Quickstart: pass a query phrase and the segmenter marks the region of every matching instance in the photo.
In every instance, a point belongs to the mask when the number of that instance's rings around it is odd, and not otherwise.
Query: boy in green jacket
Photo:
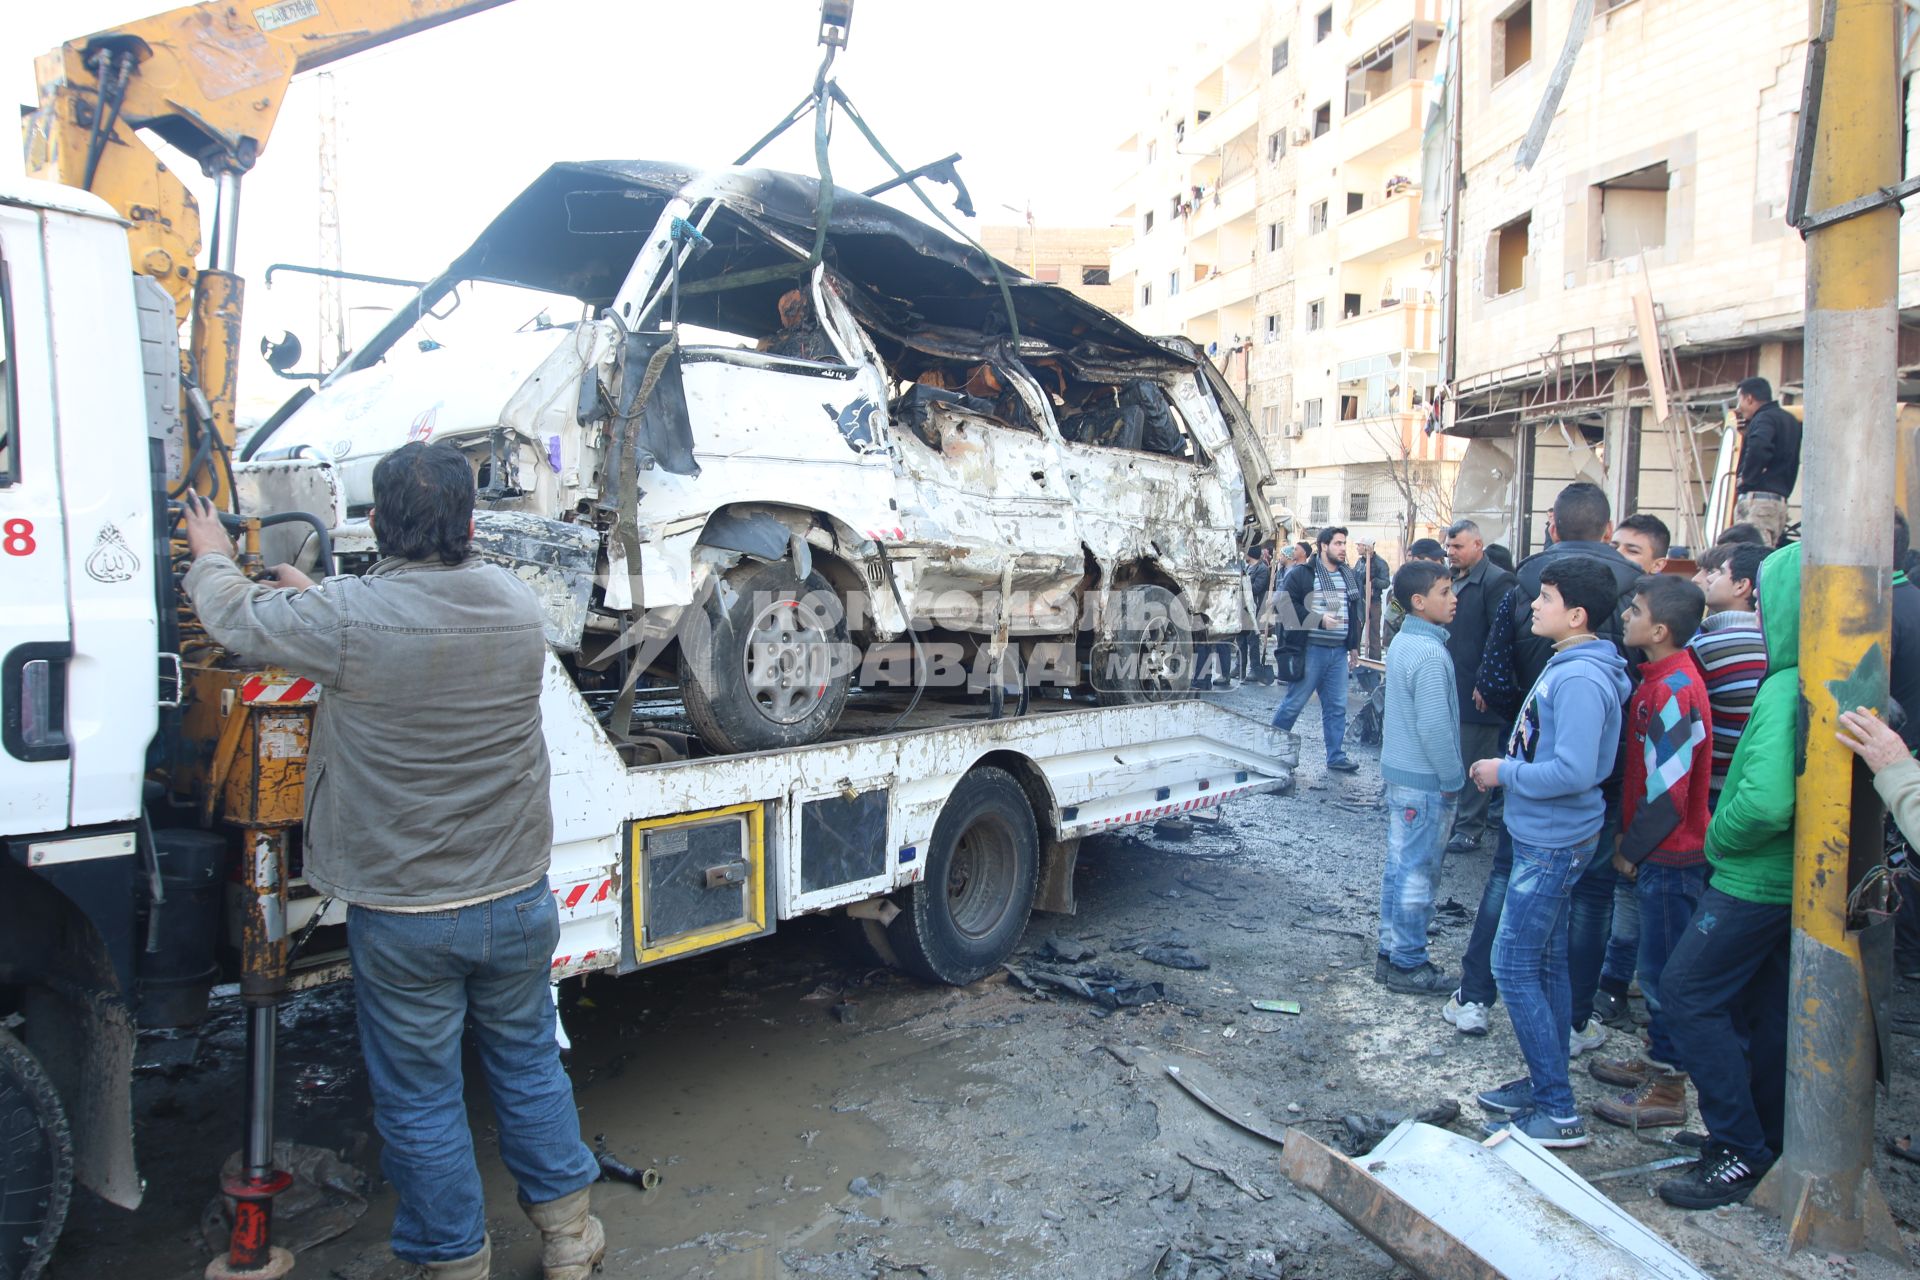
[[[1660,1197],[1679,1208],[1705,1209],[1745,1199],[1776,1160],[1783,1139],[1797,720],[1800,544],[1773,552],[1762,564],[1758,592],[1759,616],[1768,651],[1768,671],[1734,755],[1704,843],[1712,878],[1661,977],[1662,1011],[1679,1057],[1691,1074],[1709,1137],[1701,1160],[1685,1174],[1658,1186]]]

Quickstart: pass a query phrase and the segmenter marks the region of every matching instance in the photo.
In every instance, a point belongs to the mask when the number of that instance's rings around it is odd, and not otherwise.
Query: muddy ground
[[[1358,776],[1327,775],[1310,707],[1296,793],[1241,800],[1185,841],[1139,832],[1089,841],[1079,862],[1077,917],[1035,916],[1021,954],[1053,935],[1084,942],[1125,975],[1165,983],[1165,1002],[1110,1015],[1074,998],[1040,999],[997,975],[964,990],[927,988],[861,960],[829,921],[796,921],[768,940],[626,978],[573,984],[566,1016],[584,1133],[627,1161],[662,1173],[657,1190],[605,1183],[595,1193],[611,1242],[605,1274],[615,1277],[1264,1277],[1381,1278],[1406,1274],[1317,1200],[1289,1186],[1270,1147],[1220,1122],[1163,1075],[1177,1064],[1226,1105],[1277,1129],[1292,1124],[1333,1142],[1345,1113],[1418,1109],[1451,1097],[1464,1105],[1457,1130],[1474,1132],[1473,1092],[1523,1071],[1504,1015],[1485,1039],[1462,1038],[1439,1018],[1439,1000],[1388,995],[1370,979],[1384,827],[1376,753],[1361,750]],[[143,1074],[136,1092],[148,1202],[130,1215],[81,1195],[52,1272],[56,1280],[198,1277],[209,1254],[200,1227],[221,1160],[239,1144],[242,1037],[231,1010],[203,1028],[194,1065]],[[380,1280],[405,1274],[385,1250],[393,1198],[381,1180],[364,1081],[355,1067],[350,988],[298,1000],[283,1013],[281,1137],[344,1155],[337,1178],[368,1177],[367,1211],[355,1221],[340,1196],[285,1221],[299,1232],[348,1223],[345,1233],[302,1252],[296,1276]],[[1891,1277],[1912,1272],[1872,1258],[1786,1257],[1778,1224],[1745,1206],[1686,1216],[1652,1199],[1650,1175],[1601,1185],[1716,1277]],[[537,1246],[496,1155],[483,1091],[471,1098],[489,1196],[496,1277],[537,1277]],[[1920,982],[1899,994],[1896,1083],[1880,1107],[1880,1139],[1920,1129]],[[1880,1154],[1876,1170],[1914,1261],[1920,1261],[1920,1167]],[[1566,1159],[1589,1175],[1672,1153],[1595,1121],[1598,1141]],[[1180,929],[1212,966],[1190,972],[1150,964],[1134,951],[1170,926]],[[1477,904],[1491,849],[1449,862],[1440,899]],[[1452,918],[1436,936],[1436,960],[1455,972],[1471,920]],[[1274,692],[1252,687],[1230,696],[1240,710],[1264,716]],[[1250,999],[1298,1000],[1300,1016],[1254,1012]],[[1605,1053],[1627,1053],[1631,1032],[1617,1029]],[[1601,1091],[1575,1064],[1583,1104]]]

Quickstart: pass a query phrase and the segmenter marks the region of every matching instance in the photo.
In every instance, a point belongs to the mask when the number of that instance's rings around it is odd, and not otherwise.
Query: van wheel
[[[788,563],[741,565],[719,580],[700,607],[705,626],[690,628],[680,644],[679,676],[688,715],[700,740],[710,749],[722,754],[802,746],[820,739],[835,726],[844,708],[854,673],[845,610],[829,584],[817,571],[801,581]]]
[[[73,1175],[73,1154],[70,1130],[60,1097],[32,1054],[10,1033],[0,1028],[0,1150],[7,1154],[0,1162],[0,1276],[31,1280],[41,1275],[54,1248],[68,1211]]]
[[[1148,584],[1123,589],[1114,606],[1120,611],[1112,640],[1094,644],[1091,682],[1098,701],[1105,706],[1162,702],[1187,696],[1193,684],[1195,648],[1185,611],[1177,596],[1163,587]]]
[[[924,879],[908,891],[905,907],[887,928],[887,936],[902,967],[924,980],[960,986],[975,982],[1001,964],[1019,941],[1031,911],[1037,882],[1038,836],[1034,814],[1022,786],[1005,770],[983,765],[962,777],[942,809],[927,851]]]

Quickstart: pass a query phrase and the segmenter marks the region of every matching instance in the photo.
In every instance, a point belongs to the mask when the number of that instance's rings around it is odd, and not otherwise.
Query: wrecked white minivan
[[[554,165],[312,395],[298,397],[250,440],[238,482],[265,509],[333,510],[335,552],[345,567],[374,550],[366,519],[373,464],[411,438],[452,442],[472,458],[480,496],[477,549],[516,568],[543,597],[550,640],[584,689],[614,692],[628,709],[637,684],[678,683],[689,721],[708,750],[727,752],[808,744],[830,731],[855,685],[1090,686],[1106,701],[1148,701],[1228,679],[1247,604],[1240,547],[1272,533],[1266,457],[1224,380],[1190,343],[1150,339],[1062,288],[1035,282],[890,206],[836,188],[822,229],[817,180],[779,172],[620,161]],[[582,305],[577,323],[542,323],[470,344],[423,338],[478,288],[502,285]],[[284,557],[299,555],[298,534],[275,528]]]

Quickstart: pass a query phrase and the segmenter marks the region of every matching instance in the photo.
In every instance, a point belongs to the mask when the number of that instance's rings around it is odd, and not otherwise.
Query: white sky
[[[710,0],[696,5],[645,0],[518,0],[335,64],[343,257],[347,270],[423,279],[452,259],[505,203],[551,162],[566,159],[653,158],[705,165],[729,163],[808,92],[817,63],[818,0]],[[1147,87],[1201,43],[1252,25],[1262,0],[1041,0],[856,0],[850,46],[835,65],[841,84],[897,160],[909,168],[957,151],[982,224],[1016,221],[1029,202],[1041,227],[1111,223],[1121,171],[1114,149],[1147,111]],[[299,277],[279,277],[268,291],[259,275],[270,262],[317,262],[317,102],[312,75],[296,78],[262,159],[245,181],[238,267],[248,280],[246,353],[240,386],[243,419],[265,413],[296,385],[274,377],[255,353],[259,334],[291,329],[313,350],[316,295]],[[63,41],[165,9],[163,0],[64,0],[59,5],[13,5],[0,34],[0,87],[22,104],[34,100],[33,58]],[[835,177],[843,187],[871,186],[890,175],[844,119],[835,130]],[[798,130],[760,158],[773,166],[813,172],[810,130]],[[348,308],[399,302],[396,291],[348,286]],[[172,164],[197,190],[210,224],[212,193],[191,161]],[[20,175],[18,145],[0,149],[0,180]],[[373,331],[364,318],[351,320],[356,341]]]

